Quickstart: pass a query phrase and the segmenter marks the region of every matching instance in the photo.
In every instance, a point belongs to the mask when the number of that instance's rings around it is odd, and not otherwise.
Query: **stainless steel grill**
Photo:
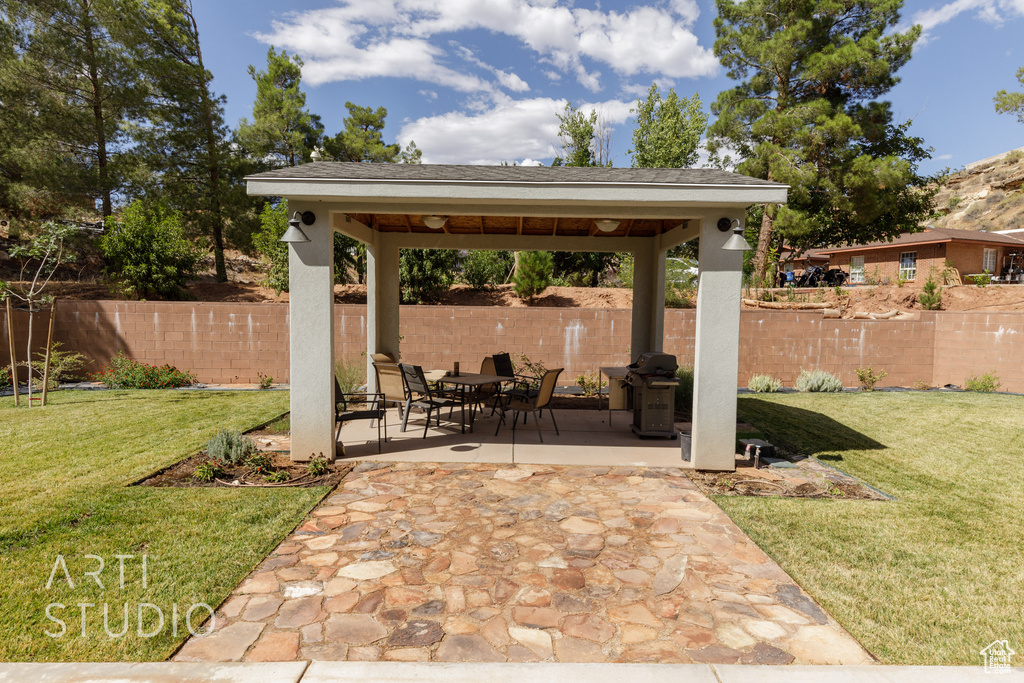
[[[675,375],[677,364],[673,355],[655,352],[641,354],[636,362],[630,365],[624,382],[632,388],[628,395],[633,412],[632,431],[640,437],[661,437],[674,439],[679,435],[674,426],[674,406],[675,388],[681,382]]]

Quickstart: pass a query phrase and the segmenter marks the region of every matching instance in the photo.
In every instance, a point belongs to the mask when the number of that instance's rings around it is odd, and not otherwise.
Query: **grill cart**
[[[624,382],[629,388],[628,397],[633,411],[632,431],[640,437],[650,437],[677,438],[678,434],[674,426],[674,407],[675,389],[682,381],[674,376],[678,366],[674,356],[658,352],[648,352],[640,355],[634,363],[628,366],[629,370]]]

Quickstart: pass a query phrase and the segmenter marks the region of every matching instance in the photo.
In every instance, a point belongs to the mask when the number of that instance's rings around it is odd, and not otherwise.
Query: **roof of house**
[[[475,183],[639,184],[662,185],[704,185],[787,187],[783,184],[714,169],[701,169],[510,166],[410,164],[379,164],[348,162],[316,162],[249,175],[246,179],[277,180],[412,181]]]
[[[904,233],[892,241],[877,241],[859,245],[822,249],[817,252],[823,254],[843,253],[891,248],[896,247],[955,242],[964,243],[1000,245],[1024,247],[1024,241],[1007,235],[945,228],[930,227],[921,232],[913,233]]]

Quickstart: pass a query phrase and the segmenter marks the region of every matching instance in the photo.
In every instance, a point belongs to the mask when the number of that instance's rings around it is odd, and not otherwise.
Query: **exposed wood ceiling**
[[[624,219],[614,232],[602,232],[597,229],[594,218],[491,216],[449,216],[442,230],[434,230],[425,226],[421,215],[397,214],[350,214],[353,219],[373,229],[383,232],[434,234],[440,232],[457,235],[523,235],[579,237],[583,236],[606,237],[651,237],[662,234],[681,224],[685,224],[686,220]]]

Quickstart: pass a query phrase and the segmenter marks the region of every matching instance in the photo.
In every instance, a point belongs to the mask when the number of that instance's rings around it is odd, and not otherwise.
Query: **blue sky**
[[[584,108],[596,107],[612,130],[611,156],[615,166],[630,166],[631,108],[653,81],[688,97],[697,92],[706,105],[732,84],[712,54],[714,3],[708,0],[649,0],[645,2],[538,0],[294,0],[288,3],[266,0],[200,0],[195,3],[206,64],[214,74],[216,91],[227,96],[227,121],[231,126],[250,114],[256,86],[247,73],[248,64],[263,70],[270,44],[304,58],[303,80],[309,109],[321,115],[329,135],[340,130],[346,102],[388,109],[385,139],[403,143],[415,139],[427,163],[549,163],[558,150],[557,117],[567,99]],[[887,95],[899,120],[913,119],[912,132],[934,148],[933,159],[921,166],[928,173],[964,164],[1024,145],[1024,127],[1012,116],[995,114],[991,98],[998,89],[1020,89],[1014,74],[1024,63],[1024,0],[914,0],[903,5],[903,22],[923,24],[927,34],[901,73],[902,82]]]

